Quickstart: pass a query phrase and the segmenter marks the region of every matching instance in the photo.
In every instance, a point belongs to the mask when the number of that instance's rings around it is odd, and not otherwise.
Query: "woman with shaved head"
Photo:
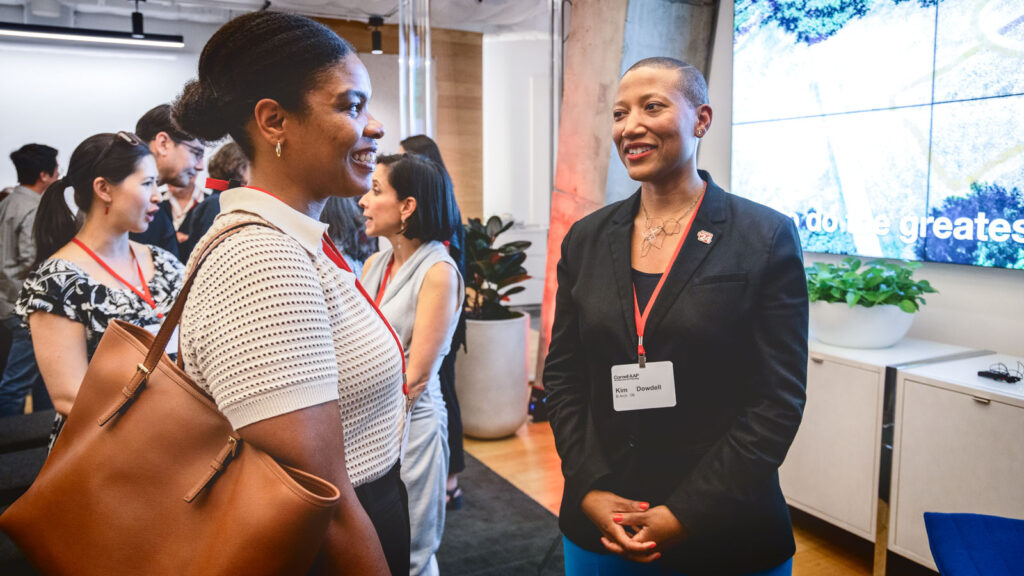
[[[725,192],[696,163],[697,146],[713,124],[705,80],[696,68],[672,58],[651,58],[636,63],[622,76],[612,113],[612,138],[621,161],[640,188],[631,197],[605,207],[578,221],[565,236],[557,269],[558,286],[551,344],[544,371],[548,407],[565,480],[559,526],[563,529],[567,574],[790,575],[794,544],[788,511],[776,473],[797,431],[804,403],[807,354],[807,297],[799,239],[792,221],[775,211]]]

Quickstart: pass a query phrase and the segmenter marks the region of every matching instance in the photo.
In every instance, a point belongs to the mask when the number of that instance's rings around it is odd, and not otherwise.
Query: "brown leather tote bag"
[[[33,486],[0,517],[0,528],[8,534],[38,571],[47,575],[188,575],[202,576],[305,575],[321,546],[340,495],[337,488],[325,480],[278,463],[260,449],[244,444],[209,396],[163,353],[180,316],[197,271],[189,275],[175,304],[155,337],[145,329],[119,321],[111,322],[92,359],[75,402],[62,431]],[[229,228],[210,242],[203,258],[219,242],[248,223]]]

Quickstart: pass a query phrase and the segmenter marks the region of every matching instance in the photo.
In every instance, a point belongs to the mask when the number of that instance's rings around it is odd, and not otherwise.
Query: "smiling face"
[[[371,189],[360,199],[358,204],[363,210],[367,235],[371,237],[377,237],[397,234],[402,225],[403,211],[407,202],[398,200],[398,194],[388,181],[390,171],[387,165],[378,165],[373,173]]]
[[[621,79],[613,111],[613,139],[620,158],[632,179],[641,182],[661,183],[680,178],[687,166],[694,163],[698,140],[695,134],[710,124],[710,107],[703,105],[696,109],[688,102],[679,88],[680,76],[678,70],[644,67],[630,71]]]
[[[377,140],[383,136],[383,127],[368,113],[368,104],[372,91],[370,80],[365,67],[353,53],[320,74],[315,88],[306,94],[306,110],[286,122],[286,135],[283,144],[284,152],[305,183],[319,195],[354,196],[364,194],[370,189],[376,160]]]
[[[146,155],[139,160],[134,171],[121,182],[109,187],[110,209],[109,216],[118,228],[126,229],[130,232],[139,233],[146,231],[155,214],[159,209],[160,196],[157,188],[158,170],[153,155]],[[105,210],[105,205],[102,201],[93,203],[93,209]]]
[[[156,156],[159,173],[159,184],[167,184],[179,187],[186,187],[190,181],[205,167],[203,162],[205,150],[202,144],[197,140],[190,140],[177,143],[165,132],[159,132],[150,147]]]

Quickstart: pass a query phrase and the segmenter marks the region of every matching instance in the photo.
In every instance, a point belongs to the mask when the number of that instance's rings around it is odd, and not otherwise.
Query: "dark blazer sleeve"
[[[566,497],[571,501],[562,503],[563,507],[578,507],[583,498],[602,477],[610,474],[610,468],[597,441],[597,435],[590,409],[589,387],[579,329],[580,324],[577,310],[572,297],[572,289],[575,283],[571,251],[574,224],[562,242],[560,259],[557,265],[557,289],[551,339],[543,373],[543,382],[546,393],[546,401],[557,450],[561,458]]]
[[[798,429],[805,400],[808,302],[806,284],[799,238],[792,222],[785,218],[776,228],[768,251],[761,283],[755,297],[755,315],[752,326],[753,356],[743,360],[751,363],[758,380],[754,383],[756,391],[726,434],[718,440],[670,495],[666,504],[689,532],[695,534],[717,524],[716,519],[741,513],[744,505],[759,498],[764,490],[775,483],[774,478]]]

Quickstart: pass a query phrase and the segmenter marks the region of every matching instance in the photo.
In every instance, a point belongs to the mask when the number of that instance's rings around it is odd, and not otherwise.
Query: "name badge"
[[[616,365],[611,368],[613,396],[613,406],[616,412],[672,407],[676,406],[676,399],[672,361],[648,362],[643,369],[638,364]]]

